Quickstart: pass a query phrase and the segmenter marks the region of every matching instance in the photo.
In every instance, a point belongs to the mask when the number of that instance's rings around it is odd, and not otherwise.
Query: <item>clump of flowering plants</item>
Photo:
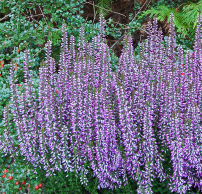
[[[119,60],[119,69],[114,73],[110,68],[110,61],[109,48],[104,42],[104,21],[100,16],[100,35],[93,38],[92,44],[85,42],[84,29],[80,28],[80,43],[77,54],[75,51],[74,36],[70,36],[70,45],[68,45],[68,38],[63,25],[62,51],[59,63],[59,70],[57,74],[55,60],[51,56],[51,42],[47,42],[46,59],[46,64],[40,68],[39,77],[39,96],[37,100],[34,94],[34,89],[30,80],[31,76],[29,72],[29,51],[24,52],[25,90],[20,97],[14,83],[14,74],[12,68],[10,73],[11,77],[12,107],[11,111],[13,116],[17,131],[20,148],[19,155],[23,156],[35,167],[39,166],[47,172],[46,177],[57,171],[76,172],[80,178],[81,184],[88,184],[86,176],[90,167],[99,180],[98,189],[103,188],[113,189],[128,184],[128,177],[136,180],[138,186],[137,193],[152,193],[152,180],[157,177],[162,181],[169,179],[170,190],[179,193],[185,193],[193,185],[202,191],[202,143],[202,122],[201,118],[202,106],[201,100],[202,96],[202,58],[200,34],[200,19],[196,34],[196,38],[193,56],[188,51],[184,60],[182,47],[178,47],[176,52],[176,42],[172,15],[170,20],[171,28],[170,35],[167,41],[168,47],[163,51],[162,38],[162,32],[157,31],[157,20],[147,26],[150,35],[141,48],[141,59],[138,65],[133,54],[131,35],[125,36],[122,54]],[[4,136],[1,140],[1,148],[4,153],[10,153],[14,151],[7,118],[8,106],[4,111],[4,122],[5,131]],[[172,174],[166,173],[162,163],[168,148],[171,152]],[[157,138],[161,140],[157,146]],[[161,129],[157,132],[156,125]],[[85,165],[90,161],[90,166]]]

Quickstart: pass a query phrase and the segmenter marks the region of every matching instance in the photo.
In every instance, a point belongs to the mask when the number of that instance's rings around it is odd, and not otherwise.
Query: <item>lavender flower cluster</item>
[[[20,148],[18,154],[24,156],[34,167],[42,166],[49,176],[56,171],[75,172],[80,176],[81,184],[87,184],[88,170],[91,166],[94,175],[99,179],[98,189],[103,188],[113,189],[128,184],[128,176],[137,181],[138,187],[137,193],[152,193],[152,181],[156,176],[162,181],[170,179],[170,190],[179,193],[185,193],[192,185],[197,186],[202,192],[202,65],[202,61],[200,21],[196,31],[194,53],[187,52],[184,60],[183,55],[184,51],[181,46],[177,47],[176,43],[173,20],[173,14],[171,13],[170,23],[171,29],[167,43],[168,47],[164,49],[162,43],[163,38],[162,32],[157,30],[157,20],[147,26],[150,35],[145,43],[141,45],[141,59],[138,64],[134,56],[131,36],[124,36],[124,47],[119,62],[119,69],[114,73],[110,68],[110,56],[108,47],[104,42],[104,19],[100,16],[100,35],[95,37],[91,44],[85,42],[84,29],[80,29],[80,44],[76,55],[73,35],[68,46],[67,33],[63,24],[62,52],[59,63],[59,71],[57,75],[55,62],[51,55],[51,42],[47,42],[46,59],[46,66],[40,68],[39,98],[37,103],[32,84],[28,66],[30,53],[26,50],[24,58],[25,92],[20,96],[14,83],[13,69],[11,69],[12,112],[17,131]],[[0,140],[0,146],[4,153],[11,153],[16,151],[9,131],[8,106],[4,110],[4,123],[5,128],[4,139]],[[162,164],[165,154],[170,149],[173,174],[167,175]],[[157,138],[161,140],[162,151],[158,149]],[[157,132],[156,125],[161,130]],[[85,165],[89,160],[90,166]],[[156,132],[159,137],[154,137]]]

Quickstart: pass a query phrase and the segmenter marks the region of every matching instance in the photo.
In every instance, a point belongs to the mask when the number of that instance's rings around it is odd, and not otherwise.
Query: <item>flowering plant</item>
[[[55,74],[56,65],[54,60],[51,56],[51,40],[46,46],[46,61],[44,66],[40,68],[39,77],[39,91],[38,100],[34,94],[35,90],[32,85],[28,64],[30,59],[28,50],[24,54],[25,90],[22,95],[18,94],[14,80],[14,70],[10,69],[12,98],[12,112],[17,131],[20,148],[17,154],[23,156],[35,167],[43,168],[46,172],[46,176],[55,175],[56,171],[76,172],[76,176],[80,176],[80,184],[88,185],[87,175],[91,166],[94,175],[99,179],[98,189],[107,188],[114,189],[128,184],[128,177],[137,181],[138,188],[136,193],[152,193],[152,183],[154,178],[158,178],[162,181],[169,179],[170,190],[180,193],[184,193],[194,184],[201,190],[201,141],[201,117],[200,113],[202,106],[200,99],[202,94],[201,87],[202,70],[200,66],[201,62],[201,48],[199,33],[200,22],[196,34],[195,50],[193,59],[187,51],[184,64],[182,47],[178,47],[176,52],[175,35],[173,24],[173,15],[171,14],[171,33],[167,42],[168,46],[164,52],[162,48],[162,35],[157,30],[157,23],[155,19],[151,29],[151,22],[147,28],[151,35],[141,47],[142,58],[138,65],[133,55],[131,35],[124,37],[124,47],[119,62],[119,69],[114,73],[110,68],[110,60],[109,49],[104,42],[104,20],[100,16],[100,35],[94,37],[91,44],[85,42],[84,29],[80,28],[80,36],[78,53],[75,52],[74,43],[74,36],[71,36],[69,46],[64,24],[63,27],[63,36],[61,46],[62,50],[59,63],[59,73]],[[10,153],[16,151],[9,130],[9,124],[7,120],[8,106],[4,110],[4,123],[5,131],[0,146],[4,153]],[[163,164],[168,148],[171,154],[172,169],[167,169],[171,174],[166,173]],[[169,60],[165,56],[172,56]],[[84,165],[90,162],[90,166]]]

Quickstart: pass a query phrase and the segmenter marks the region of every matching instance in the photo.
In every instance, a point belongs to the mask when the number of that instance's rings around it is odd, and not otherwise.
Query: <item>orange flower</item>
[[[183,73],[180,74],[183,75]]]
[[[19,54],[20,50],[20,49],[18,49],[17,51]]]
[[[4,66],[3,62],[2,64],[1,62],[1,68],[5,67]]]
[[[19,84],[17,85],[21,87],[23,85]]]
[[[17,71],[17,63],[15,63],[15,71]]]

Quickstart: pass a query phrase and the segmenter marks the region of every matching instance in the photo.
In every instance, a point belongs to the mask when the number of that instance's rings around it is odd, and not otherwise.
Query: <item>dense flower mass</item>
[[[43,166],[47,177],[56,171],[71,172],[75,170],[81,179],[81,184],[86,184],[88,181],[86,177],[89,168],[93,169],[94,174],[99,180],[98,188],[108,188],[113,189],[128,184],[128,177],[136,180],[138,185],[137,193],[152,193],[152,181],[156,176],[162,181],[169,179],[170,190],[179,193],[185,193],[192,185],[196,186],[202,191],[202,78],[202,59],[200,21],[197,29],[193,57],[187,52],[184,60],[183,55],[184,51],[181,46],[177,47],[176,42],[173,21],[173,14],[171,14],[170,23],[171,29],[169,38],[167,42],[168,47],[164,48],[162,44],[162,32],[157,30],[157,20],[147,26],[148,30],[151,34],[141,46],[141,58],[138,63],[134,57],[131,36],[124,36],[124,47],[119,62],[119,67],[116,72],[112,72],[110,65],[111,60],[108,47],[104,42],[104,19],[100,17],[100,35],[94,38],[91,44],[85,42],[84,29],[80,29],[80,43],[77,55],[75,51],[74,36],[71,36],[69,45],[67,33],[63,24],[62,52],[59,63],[59,73],[56,73],[56,65],[54,60],[51,56],[51,42],[47,42],[46,57],[46,65],[40,68],[39,79],[40,79],[38,100],[35,96],[28,65],[29,61],[29,52],[25,51],[24,70],[26,81],[25,92],[20,95],[14,82],[14,70],[11,69],[12,112],[19,139],[20,149],[19,153],[35,166]],[[10,153],[15,150],[9,130],[8,113],[8,107],[4,109],[5,134],[0,146],[4,153]],[[168,174],[163,167],[162,163],[168,150],[171,152],[172,173]],[[90,162],[90,166],[86,167],[86,162]]]

